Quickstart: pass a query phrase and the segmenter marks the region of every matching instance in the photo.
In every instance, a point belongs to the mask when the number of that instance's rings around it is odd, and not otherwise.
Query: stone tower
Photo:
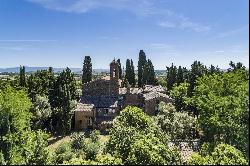
[[[119,66],[118,62],[114,59],[110,64],[110,80],[113,80],[118,82],[119,80]]]

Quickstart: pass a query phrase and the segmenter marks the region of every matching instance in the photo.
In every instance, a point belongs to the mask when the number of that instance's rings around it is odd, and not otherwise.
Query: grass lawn
[[[49,142],[50,142],[48,147],[51,151],[55,151],[55,150],[60,144],[70,142],[72,141],[70,137],[70,135],[66,135],[68,136],[63,136],[53,137],[49,138]],[[109,137],[109,135],[100,135],[100,142],[103,144],[108,141]],[[87,139],[89,139],[88,137]]]
[[[70,142],[71,140],[70,136],[63,136],[65,137],[61,136],[57,136],[59,137],[53,137],[49,138],[49,141],[51,141],[51,144],[47,147],[51,150],[54,151],[60,144]]]

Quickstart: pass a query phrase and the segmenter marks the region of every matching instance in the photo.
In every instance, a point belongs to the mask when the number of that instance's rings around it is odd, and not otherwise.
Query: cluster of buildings
[[[169,96],[165,94],[165,89],[161,86],[155,86],[147,85],[142,88],[122,88],[122,81],[119,77],[119,65],[114,59],[110,64],[110,76],[106,76],[100,79],[95,80],[84,84],[82,88],[83,94],[74,112],[75,116],[75,129],[78,130],[91,129],[95,128],[100,130],[111,127],[113,119],[127,106],[136,106],[143,109],[146,113],[152,116],[156,115],[158,108],[159,102],[163,101],[167,103],[172,102],[172,100]]]

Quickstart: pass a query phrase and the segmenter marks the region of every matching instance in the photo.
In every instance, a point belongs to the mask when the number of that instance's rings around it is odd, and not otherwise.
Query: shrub
[[[143,136],[139,139],[132,145],[131,150],[128,157],[126,161],[126,164],[136,164],[136,165],[140,164],[147,165],[145,164],[156,165],[172,165],[181,164],[182,162],[181,155],[175,150],[177,149],[171,149],[169,148],[161,142],[158,138],[151,134],[147,134],[149,135]]]
[[[78,149],[83,149],[84,145],[85,138],[83,134],[75,133],[74,132],[71,136],[72,141],[71,145],[73,149],[80,150]]]
[[[181,139],[182,140],[193,139],[195,131],[197,131],[198,127],[198,123],[197,119],[192,116],[188,115],[188,113],[186,112],[177,112],[174,106],[170,103],[167,104],[163,102],[161,102],[160,105],[159,113],[158,114],[155,118],[158,124],[165,133],[170,136],[172,140],[177,140]]]
[[[167,160],[164,156],[164,149],[161,150],[153,148],[159,144],[159,148],[168,147],[168,138],[157,125],[150,116],[146,114],[140,109],[136,107],[132,107],[128,106],[130,107],[126,107],[114,121],[114,125],[110,132],[110,138],[107,144],[107,152],[113,155],[122,159],[123,163],[130,164],[141,163],[144,156],[145,162],[154,163],[160,158],[161,161],[157,161],[159,163],[167,163],[168,158]],[[154,145],[147,144],[150,140]],[[167,148],[167,152],[172,153],[170,149]],[[170,162],[176,159],[172,158],[168,160]],[[149,137],[146,139],[145,141],[143,137]],[[151,159],[151,157],[156,157],[156,159]],[[145,146],[141,147],[142,144],[146,144]]]
[[[6,164],[3,153],[1,151],[0,153],[0,165],[6,165]]]
[[[91,132],[90,137],[91,141],[94,142],[98,142],[100,137],[100,131],[96,130],[95,130]]]
[[[106,155],[98,155],[96,159],[97,162],[103,165],[122,165],[122,160],[119,158],[114,157],[109,154],[104,154]]]
[[[74,157],[74,153],[73,155],[71,147],[69,143],[64,143],[60,145],[59,146],[56,150],[55,152],[56,156],[56,162],[57,164],[61,164],[65,161],[68,161]]]
[[[86,159],[91,159],[91,160],[95,159],[101,148],[100,147],[100,143],[90,142],[91,143],[86,143],[85,146],[84,150],[86,157]]]
[[[208,145],[205,145],[200,154],[196,153],[192,154],[192,155],[188,161],[188,164],[193,165],[205,165],[209,164],[216,165],[247,165],[248,163],[244,156],[242,152],[230,145],[221,143],[216,146],[212,152],[210,152],[210,149]],[[205,152],[205,150],[206,149],[209,151]]]

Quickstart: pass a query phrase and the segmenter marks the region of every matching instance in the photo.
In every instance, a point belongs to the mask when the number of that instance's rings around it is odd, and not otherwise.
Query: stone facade
[[[74,112],[75,112],[75,128],[76,130],[87,129],[88,127],[92,127],[94,123],[96,115],[95,115],[96,113],[94,109],[94,105],[88,104],[86,104],[78,103],[77,107]]]
[[[141,108],[148,114],[152,116],[156,115],[158,108],[158,104],[162,101],[167,103],[173,101],[170,97],[166,95],[163,87],[159,86],[153,86],[147,85],[143,88],[121,88],[121,82],[122,82],[119,78],[119,65],[114,59],[110,64],[110,75],[97,80],[86,83],[83,86],[83,95],[81,98],[75,111],[75,130],[83,130],[89,128],[93,128],[104,129],[112,126],[112,121],[120,112],[123,109],[127,106],[136,106]]]

